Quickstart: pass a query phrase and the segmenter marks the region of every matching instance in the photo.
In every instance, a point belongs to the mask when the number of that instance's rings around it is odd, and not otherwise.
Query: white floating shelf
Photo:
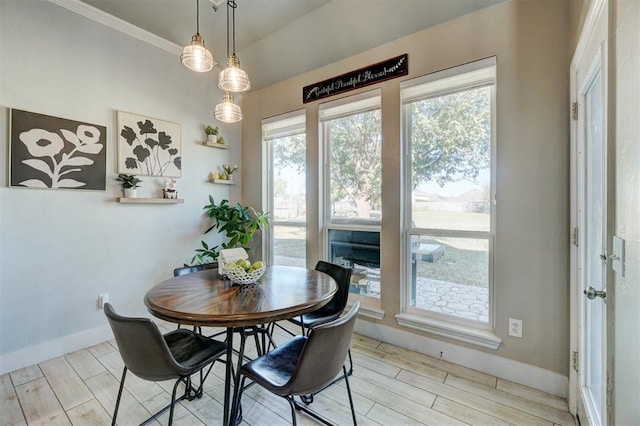
[[[132,198],[118,197],[115,201],[121,203],[144,204],[173,204],[184,203],[184,199],[177,199],[155,198],[146,198],[140,197]]]
[[[222,144],[215,142],[203,141],[202,144],[206,146],[218,148],[223,149],[227,149],[230,147],[226,144]]]
[[[211,182],[214,183],[230,185],[234,185],[236,181],[232,180],[216,179],[212,179]]]

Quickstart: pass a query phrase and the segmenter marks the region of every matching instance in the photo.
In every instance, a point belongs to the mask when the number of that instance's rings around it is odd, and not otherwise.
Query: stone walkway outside
[[[434,312],[439,312],[463,318],[484,322],[488,322],[488,288],[463,285],[420,277],[417,277],[416,307]],[[379,270],[374,269],[358,267],[358,269],[365,269],[367,277],[369,281],[368,292],[372,297],[380,296],[380,281]],[[287,257],[276,257],[275,262],[277,264],[305,267],[304,260]]]
[[[440,312],[452,315],[483,322],[488,322],[488,289],[480,287],[456,284],[443,281],[421,278],[417,278],[416,307],[436,312]]]

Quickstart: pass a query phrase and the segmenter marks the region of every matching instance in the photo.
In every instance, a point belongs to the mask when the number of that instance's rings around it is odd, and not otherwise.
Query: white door
[[[577,282],[572,291],[572,314],[578,327],[571,332],[577,334],[575,341],[576,355],[574,388],[577,412],[582,425],[607,425],[607,307],[606,303],[607,257],[607,126],[606,8],[605,2],[580,58],[577,58],[573,85],[577,102],[577,122],[574,134],[575,142],[575,169],[572,179],[572,186],[576,192],[574,198],[577,229],[576,254],[573,258]]]

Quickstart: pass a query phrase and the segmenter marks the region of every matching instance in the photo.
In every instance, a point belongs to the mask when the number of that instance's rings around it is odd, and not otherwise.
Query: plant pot
[[[177,199],[177,191],[175,190],[163,189],[163,197],[166,199]]]
[[[137,189],[135,188],[123,188],[124,197],[127,198],[136,198],[137,196]]]
[[[217,143],[218,137],[217,135],[207,135],[207,141],[213,143]]]

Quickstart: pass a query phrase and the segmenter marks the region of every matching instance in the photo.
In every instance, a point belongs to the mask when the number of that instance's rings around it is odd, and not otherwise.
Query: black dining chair
[[[337,283],[338,287],[337,291],[328,304],[315,311],[287,320],[300,326],[303,335],[308,334],[314,327],[331,321],[339,317],[343,312],[346,306],[348,299],[350,282],[352,273],[352,269],[335,264],[323,261],[318,261],[316,265],[315,270],[325,273],[332,277]],[[349,363],[348,375],[353,374],[353,363],[351,353],[349,349],[348,353]],[[306,395],[301,397],[305,403],[311,403],[313,400],[313,395]],[[291,335],[295,334],[284,327],[277,325]],[[336,381],[341,379],[339,377]]]
[[[214,269],[218,269],[218,262],[212,262],[210,263],[188,266],[179,267],[174,269],[173,272],[174,277],[185,275],[196,272],[205,270]],[[193,329],[196,332],[202,334],[201,326],[194,326]],[[177,328],[181,328],[181,324],[177,324]],[[224,332],[221,332],[214,335],[215,336],[222,334]]]
[[[138,318],[124,317],[117,314],[110,303],[105,303],[104,311],[115,337],[124,365],[111,425],[115,425],[127,371],[145,380],[160,381],[176,379],[173,390],[170,404],[163,408],[144,422],[149,422],[170,408],[169,425],[172,425],[175,402],[187,399],[202,398],[204,382],[209,374],[214,362],[227,352],[226,344],[203,336],[187,329],[178,329],[162,335],[156,324],[147,318]],[[197,389],[193,387],[191,376],[196,373],[200,373],[200,383]],[[177,387],[181,383],[185,383],[185,393],[176,400]],[[205,375],[202,371],[209,366]]]
[[[175,277],[180,276],[199,271],[211,269],[218,269],[218,262],[211,262],[211,263],[189,266],[179,267],[174,269],[173,273]]]
[[[296,401],[293,396],[313,394],[325,388],[332,383],[341,370],[348,396],[354,425],[357,423],[353,401],[345,363],[357,314],[361,303],[357,301],[346,315],[312,328],[306,336],[296,336],[282,345],[248,363],[241,366],[239,371],[240,383],[235,389],[232,416],[237,416],[247,377],[270,392],[287,399],[291,407],[292,423],[296,425],[296,410],[303,411],[326,425],[333,425],[327,419]]]
[[[350,280],[352,273],[352,269],[335,264],[322,261],[318,261],[314,270],[325,273],[333,278],[336,282],[338,287],[337,291],[329,302],[318,310],[290,319],[289,321],[302,327],[302,334],[307,334],[309,330],[321,324],[332,321],[340,316],[344,310],[348,300]]]

